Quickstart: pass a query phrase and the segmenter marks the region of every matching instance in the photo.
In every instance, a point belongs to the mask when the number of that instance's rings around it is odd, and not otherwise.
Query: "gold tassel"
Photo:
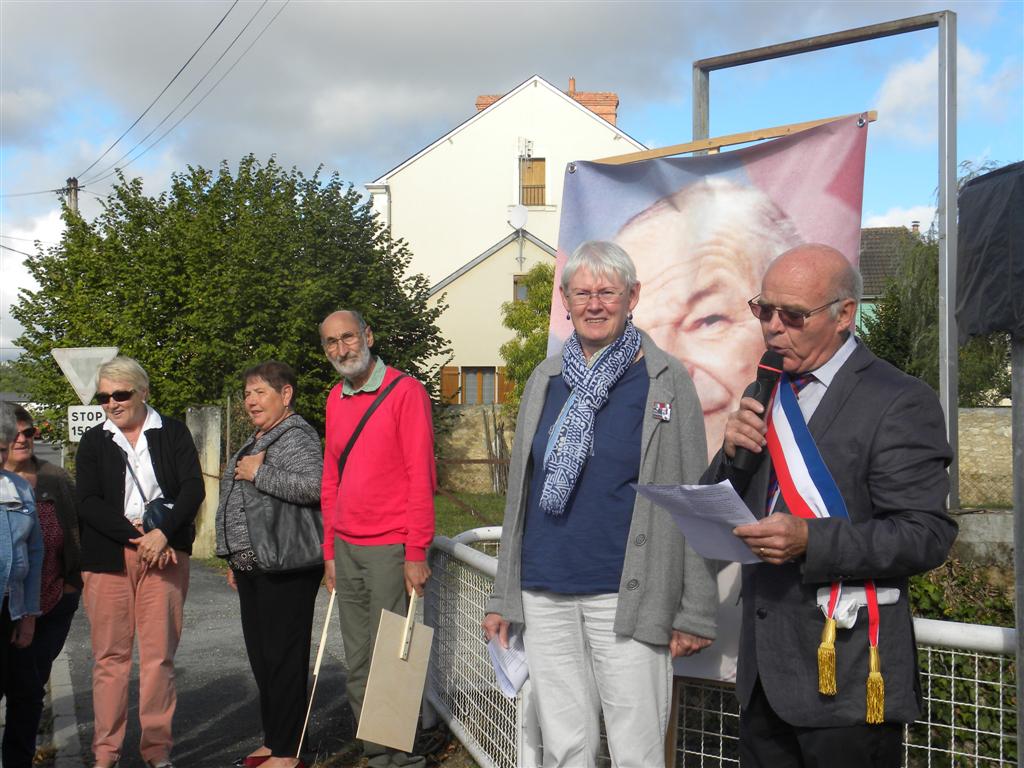
[[[884,722],[884,682],[881,672],[879,652],[876,646],[869,646],[869,675],[867,681],[867,715],[866,720],[868,724],[879,724]]]
[[[836,634],[836,621],[832,618],[826,618],[817,654],[818,660],[818,687],[819,693],[830,696],[835,696],[837,692],[835,644]]]

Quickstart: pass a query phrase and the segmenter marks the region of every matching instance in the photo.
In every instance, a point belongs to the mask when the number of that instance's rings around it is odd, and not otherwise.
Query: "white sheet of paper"
[[[696,552],[705,558],[747,564],[761,561],[732,531],[736,526],[758,522],[726,479],[717,485],[637,485],[637,492],[670,513],[689,544]]]
[[[500,688],[503,694],[511,698],[515,696],[522,687],[528,677],[529,673],[522,636],[521,632],[514,632],[510,631],[508,635],[508,648],[502,648],[497,634],[488,642],[488,649]]]

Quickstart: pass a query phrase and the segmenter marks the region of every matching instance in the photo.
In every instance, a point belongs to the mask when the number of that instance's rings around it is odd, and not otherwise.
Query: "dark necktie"
[[[778,481],[774,466],[772,466],[770,470],[768,490],[765,505],[765,511],[766,517],[771,511],[771,505],[778,489]],[[790,383],[798,399],[802,390],[810,383],[816,379],[813,373],[806,373],[790,379]]]

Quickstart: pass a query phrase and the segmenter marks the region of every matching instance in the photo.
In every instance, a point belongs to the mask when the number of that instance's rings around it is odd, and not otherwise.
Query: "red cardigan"
[[[338,459],[360,419],[381,391],[401,373],[388,366],[381,389],[343,397],[340,381],[329,393],[326,410],[326,441],[321,493],[325,560],[334,558],[334,535],[352,544],[365,545],[404,544],[406,560],[423,561],[434,534],[433,494],[436,484],[431,407],[424,385],[408,376],[393,389],[369,419],[349,455],[340,486],[338,482]]]

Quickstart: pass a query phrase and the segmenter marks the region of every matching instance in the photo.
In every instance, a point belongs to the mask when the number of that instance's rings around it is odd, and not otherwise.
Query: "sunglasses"
[[[786,327],[798,329],[803,327],[807,318],[821,312],[844,299],[840,298],[835,299],[821,306],[808,311],[803,311],[788,309],[769,304],[759,302],[757,295],[747,302],[754,317],[765,323],[769,323],[777,311],[780,320]]]
[[[37,428],[33,426],[24,429],[18,430],[18,434],[26,439],[33,439],[38,436],[39,432]]]
[[[111,399],[117,402],[125,402],[131,399],[135,392],[135,390],[120,390],[110,393],[96,393],[95,398],[100,405],[105,405],[109,403]]]

